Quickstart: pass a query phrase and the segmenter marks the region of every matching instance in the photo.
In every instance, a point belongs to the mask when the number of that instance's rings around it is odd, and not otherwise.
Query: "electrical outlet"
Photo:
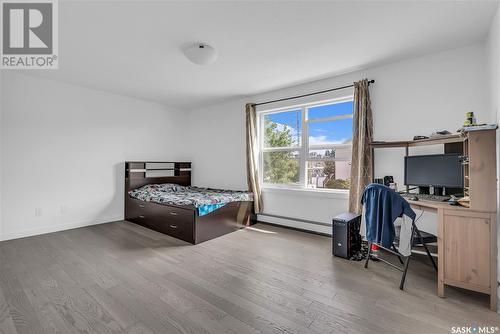
[[[38,217],[42,216],[42,208],[35,208],[35,216]]]
[[[64,215],[65,214],[67,214],[68,210],[68,206],[64,205],[61,205],[60,208],[60,213]]]

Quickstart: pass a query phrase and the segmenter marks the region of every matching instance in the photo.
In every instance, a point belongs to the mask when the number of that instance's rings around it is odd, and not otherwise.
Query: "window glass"
[[[344,144],[348,144],[352,143],[352,139],[353,133],[352,129],[353,125],[353,121],[351,117],[347,119],[344,119],[335,121],[312,123],[309,124],[309,145],[323,145]]]
[[[349,189],[350,185],[350,181],[351,161],[307,161],[307,188]]]
[[[353,124],[353,100],[344,102],[332,103],[327,105],[311,107],[305,106],[277,112],[262,113],[260,117],[260,144],[260,159],[261,169],[260,174],[264,185],[278,185],[305,188],[317,188],[347,190],[350,185],[350,174],[352,150]]]
[[[264,147],[293,147],[301,145],[302,129],[302,110],[295,110],[271,114],[266,115],[263,117],[264,121]]]
[[[309,156],[308,160],[316,159],[327,160],[333,160],[337,159],[344,160],[350,160],[352,156],[352,147],[347,145],[341,145],[343,146],[327,149],[321,149],[309,150]]]
[[[264,183],[277,184],[299,184],[300,176],[300,166],[299,151],[277,151],[272,152],[265,152],[263,155],[263,171]]]
[[[349,101],[345,102],[339,103],[309,108],[308,115],[308,119],[311,120],[331,117],[345,115],[353,113],[353,101]]]

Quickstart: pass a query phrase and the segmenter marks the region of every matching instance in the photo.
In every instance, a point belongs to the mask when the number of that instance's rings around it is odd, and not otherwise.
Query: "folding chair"
[[[402,265],[402,267],[396,265],[382,258],[378,257],[377,256],[377,260],[389,265],[394,268],[402,272],[402,276],[400,282],[399,289],[402,290],[404,289],[404,285],[411,256],[403,256],[397,249],[396,245],[393,242],[392,249],[387,248],[378,243],[368,242],[368,252],[364,267],[367,268],[372,255],[372,245],[375,245],[380,248],[392,254],[397,256],[399,260]],[[435,261],[430,252],[426,241],[417,227],[414,221],[412,221],[412,232],[411,236],[410,245],[415,246],[421,244],[424,248],[428,256],[431,261],[434,268],[437,273],[437,266]],[[418,240],[417,244],[414,240]]]

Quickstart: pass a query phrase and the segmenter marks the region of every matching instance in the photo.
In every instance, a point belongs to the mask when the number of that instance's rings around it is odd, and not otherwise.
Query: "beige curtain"
[[[352,151],[351,179],[349,199],[349,211],[355,213],[362,213],[361,197],[365,188],[371,181],[373,166],[373,153],[370,145],[373,137],[373,122],[368,80],[364,79],[354,84],[353,146]]]
[[[246,144],[247,166],[247,176],[248,188],[254,195],[254,211],[256,214],[261,212],[263,207],[259,179],[258,169],[259,159],[257,132],[257,118],[255,104],[249,104],[246,105]]]

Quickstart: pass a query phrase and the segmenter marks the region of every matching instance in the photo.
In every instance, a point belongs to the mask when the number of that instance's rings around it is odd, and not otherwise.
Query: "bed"
[[[191,162],[133,162],[125,162],[125,220],[135,223],[193,244],[197,244],[232,232],[250,225],[253,205],[252,194],[247,192],[191,187]]]

